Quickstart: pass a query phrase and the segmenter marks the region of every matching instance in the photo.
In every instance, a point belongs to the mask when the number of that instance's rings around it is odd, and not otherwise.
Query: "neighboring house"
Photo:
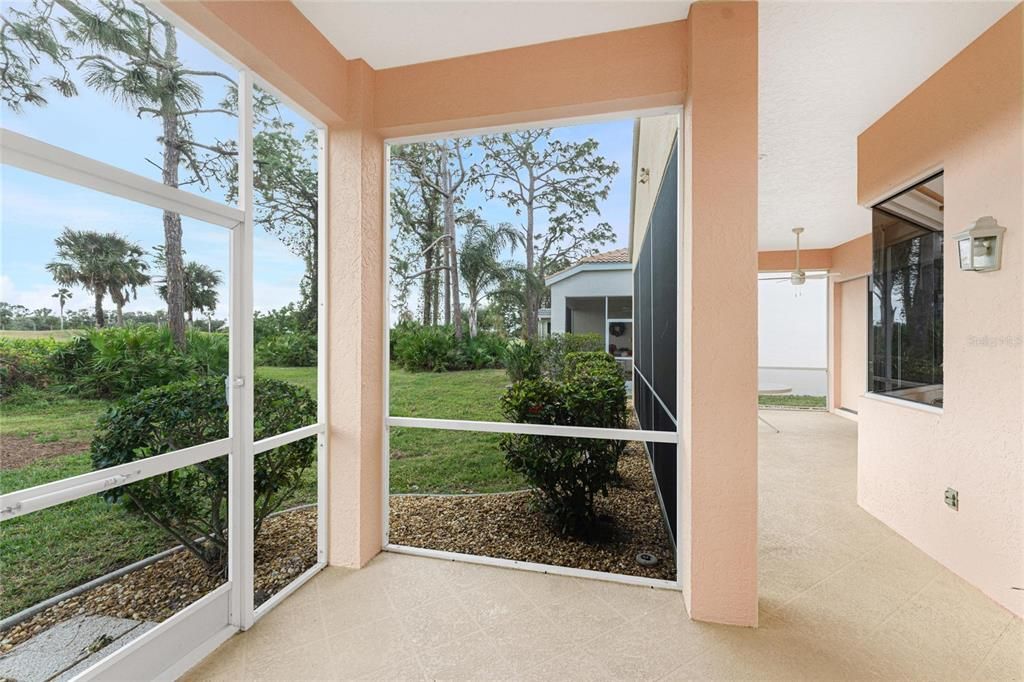
[[[605,347],[619,361],[627,375],[632,374],[633,342],[633,313],[632,298],[633,278],[628,249],[623,248],[587,256],[565,269],[547,277],[545,281],[551,291],[551,307],[540,311],[539,322],[541,335],[562,333],[597,334],[604,338]]]

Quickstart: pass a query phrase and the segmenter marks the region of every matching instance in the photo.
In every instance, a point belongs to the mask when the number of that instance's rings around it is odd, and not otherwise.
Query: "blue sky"
[[[161,211],[6,166],[0,166],[0,300],[30,308],[57,308],[52,295],[57,287],[44,267],[55,255],[54,239],[64,227],[118,232],[149,250],[163,242]],[[159,126],[157,119],[136,117],[134,109],[116,103],[80,82],[78,97],[67,99],[53,92],[46,93],[50,103],[42,107],[27,107],[19,113],[0,107],[0,124],[4,127],[159,181]],[[616,242],[601,249],[627,246],[632,144],[632,119],[559,128],[555,135],[564,140],[598,139],[601,153],[621,167],[599,216],[592,216],[587,223],[609,221],[616,233]],[[276,237],[258,231],[255,240],[255,299],[257,310],[268,310],[298,300],[303,264]],[[185,218],[182,238],[187,257],[218,269],[225,278],[216,317],[227,317],[228,230]],[[235,78],[235,70],[179,30],[180,59],[190,68],[219,71]],[[237,139],[237,120],[219,113],[192,117],[198,141]],[[479,188],[470,190],[468,205],[481,208],[484,218],[494,224],[519,219],[498,201],[487,202]],[[148,311],[166,307],[152,287],[145,287],[125,310]],[[225,83],[219,78],[200,79],[206,91],[206,106],[215,106],[224,95]],[[69,304],[69,309],[92,308],[92,296],[79,288]],[[298,136],[311,125],[283,106],[284,116],[295,124]],[[215,186],[206,192],[196,186],[184,188],[222,202],[224,189]]]
[[[0,300],[32,308],[57,308],[51,294],[57,289],[45,267],[55,254],[54,239],[64,227],[117,232],[142,245],[147,251],[163,242],[162,211],[3,165],[0,169]],[[49,91],[45,107],[27,107],[17,114],[4,106],[0,111],[0,123],[4,127],[159,181],[161,171],[149,161],[160,164],[159,121],[148,117],[138,118],[132,108],[113,102],[108,96],[95,93],[79,79],[79,96],[68,99]],[[255,239],[255,298],[257,309],[275,308],[297,300],[303,265],[277,238],[258,230]],[[187,257],[220,270],[224,278],[216,317],[226,318],[228,305],[229,230],[183,218],[183,244]],[[178,37],[182,62],[191,68],[220,71],[235,79],[238,72],[179,30]],[[192,117],[197,141],[237,140],[237,119],[219,113]],[[166,307],[152,287],[144,287],[125,310],[150,311]],[[226,82],[217,78],[202,78],[207,106],[216,106],[225,93]],[[92,296],[83,290],[75,288],[69,309],[92,308]],[[297,136],[313,126],[283,106],[282,115],[295,124]],[[206,191],[194,186],[184,188],[223,202],[224,188],[213,187]]]

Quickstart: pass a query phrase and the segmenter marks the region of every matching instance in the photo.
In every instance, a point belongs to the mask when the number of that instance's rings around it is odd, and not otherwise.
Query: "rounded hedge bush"
[[[133,397],[116,403],[100,418],[91,448],[92,467],[98,470],[221,439],[228,436],[228,412],[223,375],[183,381],[142,391]],[[225,571],[228,547],[228,456],[223,456],[100,493],[109,502],[121,501],[167,532],[214,571]],[[306,438],[258,455],[255,462],[255,535],[259,534],[264,519],[278,508],[300,485],[304,473],[315,464],[316,438]],[[254,386],[255,439],[258,440],[314,423],[317,417],[316,402],[306,389],[285,382],[257,377]]]
[[[505,434],[500,441],[508,467],[522,474],[535,488],[541,504],[556,525],[559,532],[590,539],[598,529],[598,516],[595,504],[597,495],[605,495],[617,476],[618,462],[625,445],[623,441],[520,434]],[[511,385],[502,399],[503,414],[510,422],[521,423],[612,428],[624,428],[627,423],[625,387],[614,359],[604,352],[567,353],[561,379],[557,381],[544,377],[521,380]]]

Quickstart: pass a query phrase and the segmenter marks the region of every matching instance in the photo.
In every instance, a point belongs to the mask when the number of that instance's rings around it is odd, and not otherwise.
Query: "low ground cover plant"
[[[544,377],[557,380],[562,377],[567,359],[570,355],[577,353],[594,353],[611,358],[611,356],[603,352],[603,339],[597,334],[582,334],[567,333],[552,335],[541,339],[513,340],[507,344],[504,355],[504,363],[511,382]]]
[[[166,384],[190,376],[206,376],[226,373],[228,362],[228,338],[226,334],[190,330],[187,334],[187,349],[183,352],[176,347],[167,328],[152,324],[82,331],[69,340],[0,338],[0,397],[7,397],[27,387],[38,389],[57,389],[80,398],[106,399],[111,400],[130,396],[143,389]]]
[[[53,356],[59,346],[59,342],[46,338],[29,338],[19,339],[0,337],[0,398],[5,398],[22,388],[37,389],[44,389],[56,380]]]
[[[435,372],[495,368],[501,368],[506,342],[501,335],[483,331],[471,338],[467,334],[458,340],[450,326],[433,327],[407,321],[397,325],[390,331],[390,357],[398,366],[411,371],[430,371]]]
[[[536,490],[539,502],[560,533],[593,540],[599,530],[599,520],[595,502],[598,495],[605,495],[616,478],[618,462],[625,444],[619,441],[520,434],[506,434],[500,439],[507,466],[522,475]],[[510,421],[518,423],[622,428],[626,426],[626,391],[615,360],[605,352],[576,352],[565,355],[560,376],[557,380],[544,376],[519,380],[513,383],[502,398],[503,415]]]
[[[90,451],[93,468],[97,470],[220,439],[228,436],[228,413],[223,376],[210,376],[148,389],[111,407],[99,421]],[[226,570],[228,539],[228,461],[224,456],[101,493],[108,502],[120,502],[158,526],[200,559],[212,573]],[[303,483],[303,476],[315,461],[316,439],[308,438],[282,446],[255,458],[255,509],[254,530],[257,537],[267,516],[280,508]],[[254,386],[255,436],[257,440],[316,422],[316,403],[306,389],[282,381],[257,377]]]

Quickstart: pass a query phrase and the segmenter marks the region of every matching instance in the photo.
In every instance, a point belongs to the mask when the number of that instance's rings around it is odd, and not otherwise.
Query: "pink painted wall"
[[[856,402],[850,398],[865,389],[866,377],[867,299],[866,294],[859,292],[850,292],[853,287],[867,287],[861,276],[870,274],[872,262],[872,235],[866,234],[830,249],[831,272],[838,273],[838,277],[829,282],[829,293],[831,320],[831,347],[830,351],[832,378],[830,406],[833,410],[842,407],[858,410]],[[855,387],[843,386],[845,376],[847,385],[852,378],[856,383]],[[855,379],[859,371],[861,379]]]
[[[758,256],[758,272],[785,272],[794,270],[796,259],[796,250],[777,250],[775,251],[759,251]],[[801,249],[800,254],[801,268],[805,270],[829,270],[832,266],[832,249]]]
[[[858,139],[858,197],[866,206],[934,168],[945,169],[944,405],[940,415],[862,397],[859,403],[858,502],[868,511],[1013,612],[1024,616],[1024,592],[1010,588],[1024,586],[1024,302],[1024,97],[1022,93],[1024,54],[1024,9],[1019,5],[868,129]],[[982,215],[994,215],[1007,230],[1001,271],[986,273],[960,272],[953,235]],[[945,507],[942,493],[948,485],[960,491],[960,512]]]
[[[756,3],[697,3],[690,8],[689,88],[684,116],[683,231],[679,262],[683,272],[683,344],[680,368],[684,383],[681,397],[683,441],[679,449],[680,504],[679,551],[684,593],[692,618],[741,625],[757,625],[757,214],[757,65],[758,9]]]
[[[685,20],[382,70],[377,75],[375,125],[388,137],[424,134],[491,126],[503,126],[549,120],[681,104],[686,88],[687,34]]]

